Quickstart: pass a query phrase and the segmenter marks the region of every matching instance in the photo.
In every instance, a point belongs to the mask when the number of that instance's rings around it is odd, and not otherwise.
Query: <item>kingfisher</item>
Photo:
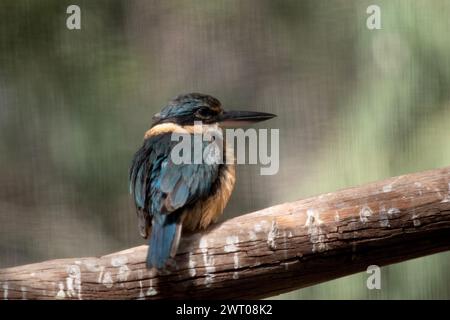
[[[225,111],[219,100],[209,95],[197,93],[189,93],[176,96],[160,112],[153,116],[151,127],[145,134],[142,146],[134,155],[129,172],[130,192],[135,203],[141,237],[150,239],[146,262],[148,268],[157,270],[166,269],[170,261],[176,255],[182,231],[195,231],[205,229],[219,218],[229,200],[235,184],[235,173],[234,154],[224,141],[225,147],[221,149],[224,161],[208,163],[198,162],[179,163],[172,158],[172,151],[179,141],[171,137],[174,133],[194,136],[194,124],[201,122],[202,133],[206,130],[213,132],[215,137],[222,137],[223,128],[234,127],[266,120],[273,118],[275,114],[249,111]]]

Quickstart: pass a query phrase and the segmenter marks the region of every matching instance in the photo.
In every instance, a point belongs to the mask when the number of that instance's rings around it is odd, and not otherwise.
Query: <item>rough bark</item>
[[[55,260],[0,270],[0,298],[7,299],[146,299],[179,298],[213,299],[262,298],[326,281],[364,270],[371,264],[381,266],[446,250],[450,248],[450,167],[419,173],[405,175],[378,182],[279,205],[237,217],[216,225],[205,232],[183,236],[176,260],[176,268],[166,274],[157,275],[145,268],[146,246],[137,247],[98,258],[79,258]]]

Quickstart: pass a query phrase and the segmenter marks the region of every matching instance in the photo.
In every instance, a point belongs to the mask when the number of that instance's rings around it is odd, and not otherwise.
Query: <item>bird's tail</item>
[[[180,214],[176,213],[172,213],[168,214],[164,214],[158,217],[154,217],[152,224],[151,234],[149,242],[149,246],[147,258],[147,267],[149,268],[164,269],[169,258],[173,258],[176,254],[180,238],[182,226],[182,220]]]

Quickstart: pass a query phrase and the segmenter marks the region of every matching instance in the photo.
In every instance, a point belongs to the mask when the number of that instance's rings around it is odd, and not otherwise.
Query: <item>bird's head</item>
[[[223,109],[220,101],[213,97],[208,95],[198,93],[180,94],[172,99],[164,109],[153,117],[153,126],[164,123],[174,123],[178,125],[185,126],[193,125],[195,121],[200,121],[204,124],[213,124],[217,123],[221,126],[225,127],[240,126],[270,119],[277,115],[268,113],[249,111],[228,111]]]

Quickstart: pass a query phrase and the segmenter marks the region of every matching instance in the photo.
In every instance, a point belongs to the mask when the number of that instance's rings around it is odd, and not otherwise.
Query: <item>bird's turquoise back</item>
[[[208,198],[214,190],[221,164],[175,164],[170,157],[172,149],[178,142],[171,140],[171,132],[158,132],[157,134],[149,136],[144,142],[143,146],[138,150],[134,157],[130,171],[130,192],[133,194],[139,217],[147,228],[140,228],[148,230],[151,224],[151,236],[149,242],[149,252],[147,262],[149,267],[163,268],[170,257],[175,255],[177,247],[183,219],[183,214],[198,201]]]

